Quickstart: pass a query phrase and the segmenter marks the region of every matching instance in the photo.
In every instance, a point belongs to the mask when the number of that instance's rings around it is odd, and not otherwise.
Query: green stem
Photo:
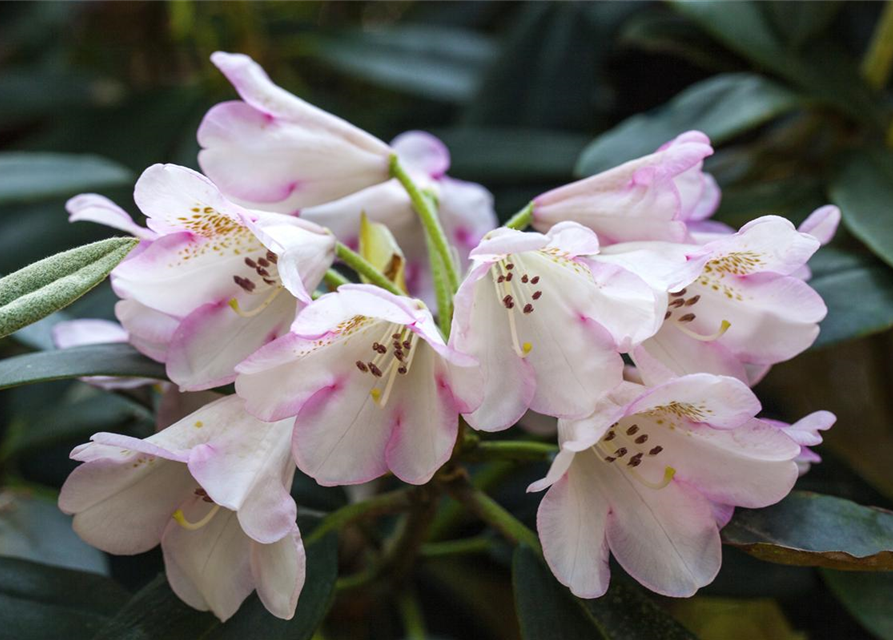
[[[875,89],[883,88],[889,77],[893,61],[893,3],[887,2],[875,27],[869,47],[862,61],[861,72],[867,83]]]
[[[320,523],[304,541],[305,545],[309,545],[323,537],[331,531],[339,530],[358,519],[370,516],[390,514],[404,511],[411,507],[410,494],[410,489],[401,489],[378,495],[364,501],[347,505],[325,516]]]
[[[394,283],[383,274],[372,264],[360,255],[352,250],[341,242],[336,242],[336,256],[356,272],[366,278],[369,282],[382,288],[396,295],[405,295]]]
[[[504,226],[507,228],[518,230],[523,230],[531,224],[533,216],[534,202],[532,201],[511,217]]]
[[[427,634],[422,611],[417,599],[414,594],[408,591],[404,591],[398,598],[398,607],[404,628],[404,637],[408,640],[425,640]]]
[[[484,441],[479,443],[467,452],[463,457],[469,460],[477,461],[498,460],[533,461],[547,460],[558,452],[558,447],[553,444],[529,441]]]
[[[430,237],[426,235],[426,243],[430,258],[430,262],[438,310],[438,324],[445,339],[449,338],[452,313],[452,297],[448,289],[448,284],[446,280],[446,275],[438,255],[435,251]]]
[[[334,291],[340,286],[346,284],[350,284],[351,281],[334,269],[328,269],[324,276],[324,280],[330,290]]]
[[[424,196],[401,165],[396,154],[391,156],[390,169],[391,176],[399,181],[409,196],[413,206],[419,216],[426,233],[431,239],[432,244],[441,261],[446,277],[450,292],[454,294],[458,287],[458,275],[447,238],[436,212],[431,205],[430,201]]]
[[[432,542],[424,544],[420,549],[419,555],[427,559],[470,554],[486,553],[493,548],[494,544],[493,540],[488,536],[483,535],[463,539],[438,542]]]
[[[442,540],[449,537],[452,533],[462,522],[465,513],[461,504],[456,501],[447,501],[442,507],[436,517],[430,529],[429,540]],[[508,477],[517,467],[513,463],[505,462],[494,462],[483,466],[472,478],[473,485],[479,489],[485,491],[495,487]]]
[[[464,478],[460,478],[447,485],[447,489],[454,499],[461,503],[472,513],[492,527],[513,544],[526,544],[538,552],[542,552],[537,535],[489,496],[475,488]]]

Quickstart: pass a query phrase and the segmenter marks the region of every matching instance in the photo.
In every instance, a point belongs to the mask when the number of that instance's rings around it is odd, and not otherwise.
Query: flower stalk
[[[396,285],[367,260],[339,241],[336,245],[336,256],[356,272],[366,278],[369,282],[382,288],[396,295],[406,295]],[[339,282],[339,285],[347,283],[345,282]]]
[[[533,215],[534,204],[533,200],[520,210],[509,219],[504,226],[507,228],[518,230],[523,230],[531,224]]]

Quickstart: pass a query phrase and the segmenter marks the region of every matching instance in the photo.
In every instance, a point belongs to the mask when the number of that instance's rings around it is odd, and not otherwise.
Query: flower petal
[[[826,205],[815,210],[801,224],[797,230],[801,233],[805,233],[810,235],[817,239],[822,245],[828,244],[833,238],[836,232],[841,219],[841,213],[839,208],[833,205]]]
[[[140,352],[157,361],[164,362],[167,358],[168,347],[179,324],[179,320],[170,316],[149,308],[134,300],[121,300],[115,304],[115,314],[128,334],[130,343]]]
[[[130,215],[112,201],[105,197],[97,194],[88,193],[76,196],[68,200],[65,206],[69,214],[69,222],[90,221],[123,231],[143,240],[153,240],[158,235],[153,231],[135,223]]]
[[[391,148],[396,153],[405,167],[414,171],[421,172],[432,178],[439,178],[446,173],[450,165],[450,154],[445,144],[433,135],[422,131],[408,131],[399,135],[391,141]]]
[[[298,528],[293,524],[291,533],[273,544],[265,544],[251,543],[250,560],[251,571],[258,595],[267,610],[278,618],[291,619],[294,615],[296,607],[306,576],[306,557],[304,548]]]
[[[559,582],[569,587],[576,596],[583,598],[594,598],[602,596],[607,590],[610,578],[608,562],[609,553],[606,535],[606,529],[609,516],[609,504],[603,489],[592,472],[593,464],[575,460],[569,471],[551,487],[541,502],[537,514],[537,528],[547,563]]]

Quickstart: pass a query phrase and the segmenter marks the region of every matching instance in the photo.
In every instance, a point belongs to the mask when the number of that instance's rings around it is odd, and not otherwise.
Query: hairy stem
[[[366,278],[369,282],[382,288],[396,295],[405,295],[402,291],[373,265],[360,255],[352,250],[341,242],[337,242],[336,247],[336,256],[356,272]]]
[[[533,216],[534,202],[532,201],[511,217],[504,226],[507,228],[518,230],[523,230],[531,224]]]

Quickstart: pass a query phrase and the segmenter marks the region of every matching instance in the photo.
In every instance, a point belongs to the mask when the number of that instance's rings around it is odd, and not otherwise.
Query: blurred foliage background
[[[831,409],[840,419],[819,450],[824,458],[797,486],[881,507],[893,505],[893,269],[893,163],[889,76],[893,33],[891,9],[878,2],[300,2],[182,2],[7,2],[0,4],[0,275],[58,251],[109,235],[101,226],[68,223],[63,202],[80,191],[102,192],[136,214],[131,195],[134,179],[150,163],[171,162],[197,168],[195,130],[208,107],[235,94],[207,58],[215,49],[246,52],[259,61],[279,85],[387,140],[407,129],[424,129],[442,137],[453,154],[452,176],[485,184],[494,194],[502,220],[543,191],[651,151],[683,130],[698,128],[711,135],[718,152],[705,163],[724,189],[718,219],[736,226],[765,213],[798,221],[829,200],[843,208],[843,223],[836,239],[812,261],[813,284],[830,306],[817,346],[793,362],[777,366],[757,389],[769,416],[791,421],[817,409]],[[160,554],[111,559],[80,544],[54,505],[55,493],[73,467],[68,451],[98,430],[147,435],[153,429],[152,397],[103,393],[80,382],[53,382],[0,393],[0,554],[109,575],[113,580],[66,573],[42,573],[30,565],[0,564],[0,636],[89,638],[120,613],[123,604],[160,571]],[[702,638],[893,638],[893,574],[844,572],[765,563],[726,546],[724,568],[715,583],[687,602],[658,602]],[[417,576],[421,613],[363,590],[339,590],[324,628],[326,638],[397,638],[407,635],[406,618],[421,614],[432,637],[511,638],[520,634],[514,623],[510,549],[497,547],[483,559],[426,558]],[[63,317],[111,317],[114,297],[106,284],[63,312],[0,343],[3,356],[51,347],[48,327]],[[530,523],[539,497],[523,493],[542,467],[480,467],[475,481]],[[299,477],[294,490],[299,504],[321,512],[345,504],[346,495]],[[164,637],[196,637],[174,600],[142,602],[167,612]],[[341,563],[351,565],[350,540],[341,540]],[[474,534],[477,524],[453,521],[454,528]]]

